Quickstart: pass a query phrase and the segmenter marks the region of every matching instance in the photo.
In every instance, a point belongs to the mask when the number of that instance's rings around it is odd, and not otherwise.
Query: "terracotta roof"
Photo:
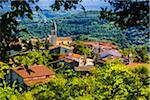
[[[61,55],[60,54],[59,59],[65,58],[67,56],[65,55]]]
[[[21,69],[11,69],[14,71],[18,74],[23,78],[29,78],[42,76],[51,75],[55,75],[55,72],[52,71],[47,67],[43,65],[32,65],[34,66],[30,66],[29,68],[31,71],[30,75],[26,70],[25,68]]]
[[[117,48],[117,46],[111,43],[107,42],[83,42],[84,45],[97,46],[101,46],[105,48],[108,48],[106,47],[111,48],[109,47],[113,48]]]
[[[70,53],[67,55],[70,56],[80,59],[78,58],[81,58],[81,55],[80,54]]]
[[[57,37],[57,41],[72,41],[72,38],[70,37]]]

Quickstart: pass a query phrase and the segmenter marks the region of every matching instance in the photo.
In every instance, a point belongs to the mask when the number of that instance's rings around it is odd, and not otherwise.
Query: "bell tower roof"
[[[52,30],[58,31],[57,30],[57,26],[55,21],[53,21],[51,26]]]
[[[51,35],[57,35],[57,26],[55,21],[53,21],[51,27]]]

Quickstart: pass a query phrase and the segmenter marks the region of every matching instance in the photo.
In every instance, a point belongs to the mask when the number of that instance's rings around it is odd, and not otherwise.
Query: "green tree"
[[[48,49],[51,45],[48,40],[47,37],[44,44],[45,44],[45,49],[48,50]]]
[[[17,56],[13,57],[14,61],[13,63],[17,64],[18,65],[24,64],[25,65],[30,66],[34,64],[40,64],[48,66],[50,61],[52,60],[52,58],[50,54],[49,55],[49,51],[45,50],[41,51],[38,51],[30,52],[26,54],[27,53],[21,53]]]
[[[42,47],[42,44],[40,40],[38,38],[38,40],[35,45],[36,48],[39,52],[41,45]]]
[[[134,61],[139,62],[149,63],[150,58],[149,57],[148,48],[145,46],[142,46],[135,48],[135,57]]]
[[[87,56],[88,57],[92,56],[92,50],[84,46],[85,45],[81,42],[77,42],[73,51],[75,53]]]
[[[6,64],[2,62],[0,62],[0,80],[3,80],[5,75],[8,74],[8,69],[10,67]]]
[[[28,44],[27,42],[25,45],[27,51],[30,50],[32,51],[33,47],[32,43],[31,42],[30,40]]]
[[[100,86],[100,90],[102,95],[105,99],[116,99],[114,100],[121,99],[126,99],[131,100],[135,99],[136,100],[142,98],[145,100],[148,99],[148,92],[149,94],[148,87],[149,89],[148,84],[143,85],[144,83],[148,81],[148,74],[147,67],[143,69],[146,69],[144,70],[140,70],[141,68],[137,68],[140,72],[139,74],[137,71],[133,71],[132,73],[132,69],[130,69],[125,66],[120,64],[116,64],[116,62],[112,62],[111,65],[109,64],[106,65],[105,68],[103,68],[99,70],[96,71],[97,75],[97,81],[103,82],[101,83],[104,84]]]
[[[109,10],[106,8],[102,8],[102,11],[99,13],[101,14],[100,18],[103,18],[108,20],[111,21],[115,22],[115,24],[117,24],[123,29],[130,27],[141,26],[141,29],[145,29],[149,27],[149,23],[147,22],[149,19],[149,1],[147,0],[130,0],[126,1],[122,0],[124,1],[113,0],[109,0],[106,2],[109,2],[112,7],[113,5],[114,10]]]

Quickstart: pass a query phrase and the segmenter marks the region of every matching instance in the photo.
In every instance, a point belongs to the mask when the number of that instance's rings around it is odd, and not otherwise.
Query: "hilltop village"
[[[0,0],[0,46],[0,100],[150,100],[150,44],[149,39],[150,27],[149,19],[150,15],[149,10],[150,7],[149,0]]]
[[[96,64],[101,65],[102,65],[108,60],[112,60],[120,58],[122,61],[122,63],[127,64],[131,62],[131,60],[124,57],[122,55],[119,51],[117,46],[111,43],[107,42],[103,42],[85,41],[79,41],[82,43],[83,47],[84,48],[90,50],[91,54],[90,55],[86,55],[84,52],[84,50],[82,54],[81,53],[77,53],[78,51],[77,46],[81,47],[80,46],[82,45],[78,45],[71,37],[58,37],[57,34],[57,27],[56,22],[53,22],[51,30],[51,34],[46,38],[42,39],[38,39],[34,38],[30,39],[30,41],[25,42],[20,39],[19,40],[17,43],[14,43],[15,45],[20,44],[23,51],[24,52],[28,53],[32,51],[35,51],[36,49],[40,51],[44,50],[48,50],[49,52],[49,54],[58,55],[53,57],[53,61],[49,62],[53,67],[54,69],[56,65],[57,66],[57,63],[60,63],[64,65],[64,66],[57,67],[56,70],[54,71],[50,70],[47,66],[43,65],[38,65],[36,62],[34,65],[30,66],[27,67],[27,66],[23,64],[19,65],[22,67],[17,68],[15,64],[13,64],[11,65],[15,67],[12,68],[11,78],[12,76],[11,81],[13,81],[17,80],[19,83],[19,85],[23,85],[29,86],[40,83],[44,83],[48,82],[49,78],[55,78],[56,76],[56,71],[61,70],[62,67],[66,66],[70,66],[70,68],[77,72],[85,72],[94,71],[95,69],[94,65],[95,66]],[[9,56],[12,57],[18,55],[18,52],[14,51],[10,50],[12,51],[8,51]],[[30,74],[26,69],[28,68],[30,70]],[[6,78],[6,81],[10,81],[9,78]],[[44,46],[39,44],[43,43],[45,45]],[[26,43],[29,44],[30,45],[26,46]],[[6,77],[10,77],[10,74],[9,76]]]

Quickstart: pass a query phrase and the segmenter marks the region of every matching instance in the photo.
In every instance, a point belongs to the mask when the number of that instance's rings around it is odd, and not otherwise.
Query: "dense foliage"
[[[147,46],[141,46],[137,47],[134,48],[134,47],[127,48],[123,50],[120,50],[120,51],[124,56],[125,57],[127,58],[130,53],[132,54],[132,58],[131,56],[133,62],[140,62],[149,63],[150,60],[149,55],[149,51]]]
[[[141,29],[145,29],[149,27],[149,23],[146,22],[149,20],[150,13],[149,15],[149,1],[147,0],[126,0],[128,1],[122,0],[104,0],[107,1],[111,4],[114,9],[107,10],[107,8],[102,8],[101,15],[100,17],[104,19],[108,19],[107,20],[115,22],[116,24],[117,25],[123,29],[125,29],[131,27],[140,26]]]
[[[92,50],[93,49],[90,49],[84,46],[85,45],[81,42],[76,42],[75,47],[73,51],[73,52],[81,55],[85,55],[87,57],[91,57],[93,53]]]
[[[34,100],[38,100],[57,99],[61,100],[68,99],[76,100],[80,99],[93,100],[95,99],[104,100],[108,99],[113,100],[123,99],[134,100],[148,100],[149,88],[149,84],[148,67],[141,66],[134,69],[132,69],[123,65],[119,63],[117,63],[121,61],[113,61],[115,62],[110,62],[106,63],[106,65],[102,67],[97,67],[97,69],[93,72],[87,75],[83,75],[79,77],[74,76],[65,78],[65,75],[63,74],[58,75],[57,78],[51,79],[50,79],[49,83],[45,84],[38,85],[31,87],[26,91],[22,92],[24,93],[19,93],[15,88],[11,88],[5,85],[6,84],[5,82],[2,88],[2,83],[0,83],[1,84],[0,89],[1,94],[0,99],[4,99],[5,100],[6,98],[14,100],[21,100],[19,99],[28,100],[26,99]],[[3,91],[7,91],[7,96],[6,93],[6,92]]]
[[[10,60],[10,62],[17,65],[21,65],[22,64],[30,66],[34,64],[38,64],[39,65],[40,64],[48,66],[50,61],[52,61],[52,59],[51,55],[50,55],[48,50],[44,50],[42,51],[37,51],[31,52],[33,51],[28,51],[27,53],[25,52],[21,53],[18,55],[14,57]]]

